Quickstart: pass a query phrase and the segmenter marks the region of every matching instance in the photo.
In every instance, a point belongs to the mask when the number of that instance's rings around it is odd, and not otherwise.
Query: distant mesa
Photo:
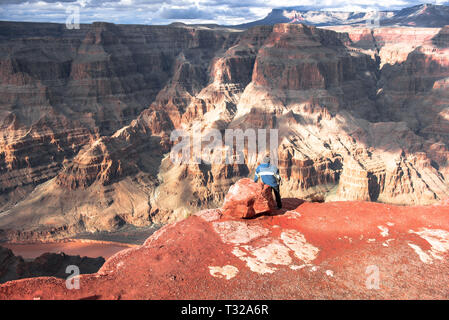
[[[357,26],[366,25],[367,21],[371,20],[376,17],[373,12],[368,11],[354,12],[315,10],[302,7],[286,7],[272,10],[266,17],[260,20],[234,26],[235,27],[244,29],[259,25],[273,25],[279,23],[304,23],[309,25],[322,26],[335,26],[340,25]],[[394,11],[379,11],[380,26],[400,26],[423,27],[443,27],[449,23],[449,7],[444,5],[422,4]]]

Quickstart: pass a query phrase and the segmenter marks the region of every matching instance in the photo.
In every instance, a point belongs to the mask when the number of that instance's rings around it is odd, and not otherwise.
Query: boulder
[[[276,207],[271,188],[267,185],[260,183],[256,183],[247,177],[236,182],[229,190],[226,196],[222,209],[224,216],[231,216],[237,218],[250,218],[259,213],[268,212],[276,208]]]

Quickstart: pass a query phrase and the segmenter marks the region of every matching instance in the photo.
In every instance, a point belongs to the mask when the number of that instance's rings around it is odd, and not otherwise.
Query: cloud
[[[196,7],[184,8],[170,8],[166,7],[162,9],[159,15],[160,18],[165,19],[171,19],[175,20],[180,19],[201,19],[208,16],[209,13],[206,11],[200,10]]]
[[[107,21],[116,23],[149,24],[167,24],[177,21],[189,23],[214,23],[228,25],[250,22],[265,17],[273,8],[286,7],[299,7],[313,9],[329,9],[347,11],[353,9],[378,9],[382,10],[397,9],[418,4],[431,2],[437,4],[449,3],[445,0],[378,0],[374,3],[370,0],[237,0],[186,0],[182,1],[172,0],[0,0],[0,20],[19,21],[57,22],[65,23],[67,16],[67,8],[74,5],[80,7],[80,17],[81,23],[90,23],[94,21]]]
[[[6,5],[9,4],[19,4],[30,3],[34,3],[39,1],[47,3],[66,2],[66,3],[71,2],[77,2],[77,0],[1,0],[0,6]]]

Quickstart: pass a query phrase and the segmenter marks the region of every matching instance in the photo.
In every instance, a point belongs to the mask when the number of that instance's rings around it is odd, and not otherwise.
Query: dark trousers
[[[281,199],[280,190],[279,186],[275,187],[271,187],[271,188],[275,195],[277,206],[279,209],[282,208],[282,204]]]

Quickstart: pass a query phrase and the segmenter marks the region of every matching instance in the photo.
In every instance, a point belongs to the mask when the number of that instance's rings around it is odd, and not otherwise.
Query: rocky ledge
[[[311,203],[296,199],[283,199],[284,209],[259,213],[249,219],[243,219],[230,212],[232,196],[227,196],[226,209],[205,210],[178,222],[165,226],[149,237],[142,246],[124,250],[111,257],[96,274],[80,275],[80,290],[67,290],[65,280],[49,277],[44,277],[7,282],[0,286],[0,299],[355,299],[448,299],[449,271],[448,257],[449,241],[448,201],[430,206],[404,207],[368,202]],[[241,212],[253,211],[260,194],[253,193],[257,188],[250,179],[238,182],[240,209],[244,197],[248,198],[249,208]]]

